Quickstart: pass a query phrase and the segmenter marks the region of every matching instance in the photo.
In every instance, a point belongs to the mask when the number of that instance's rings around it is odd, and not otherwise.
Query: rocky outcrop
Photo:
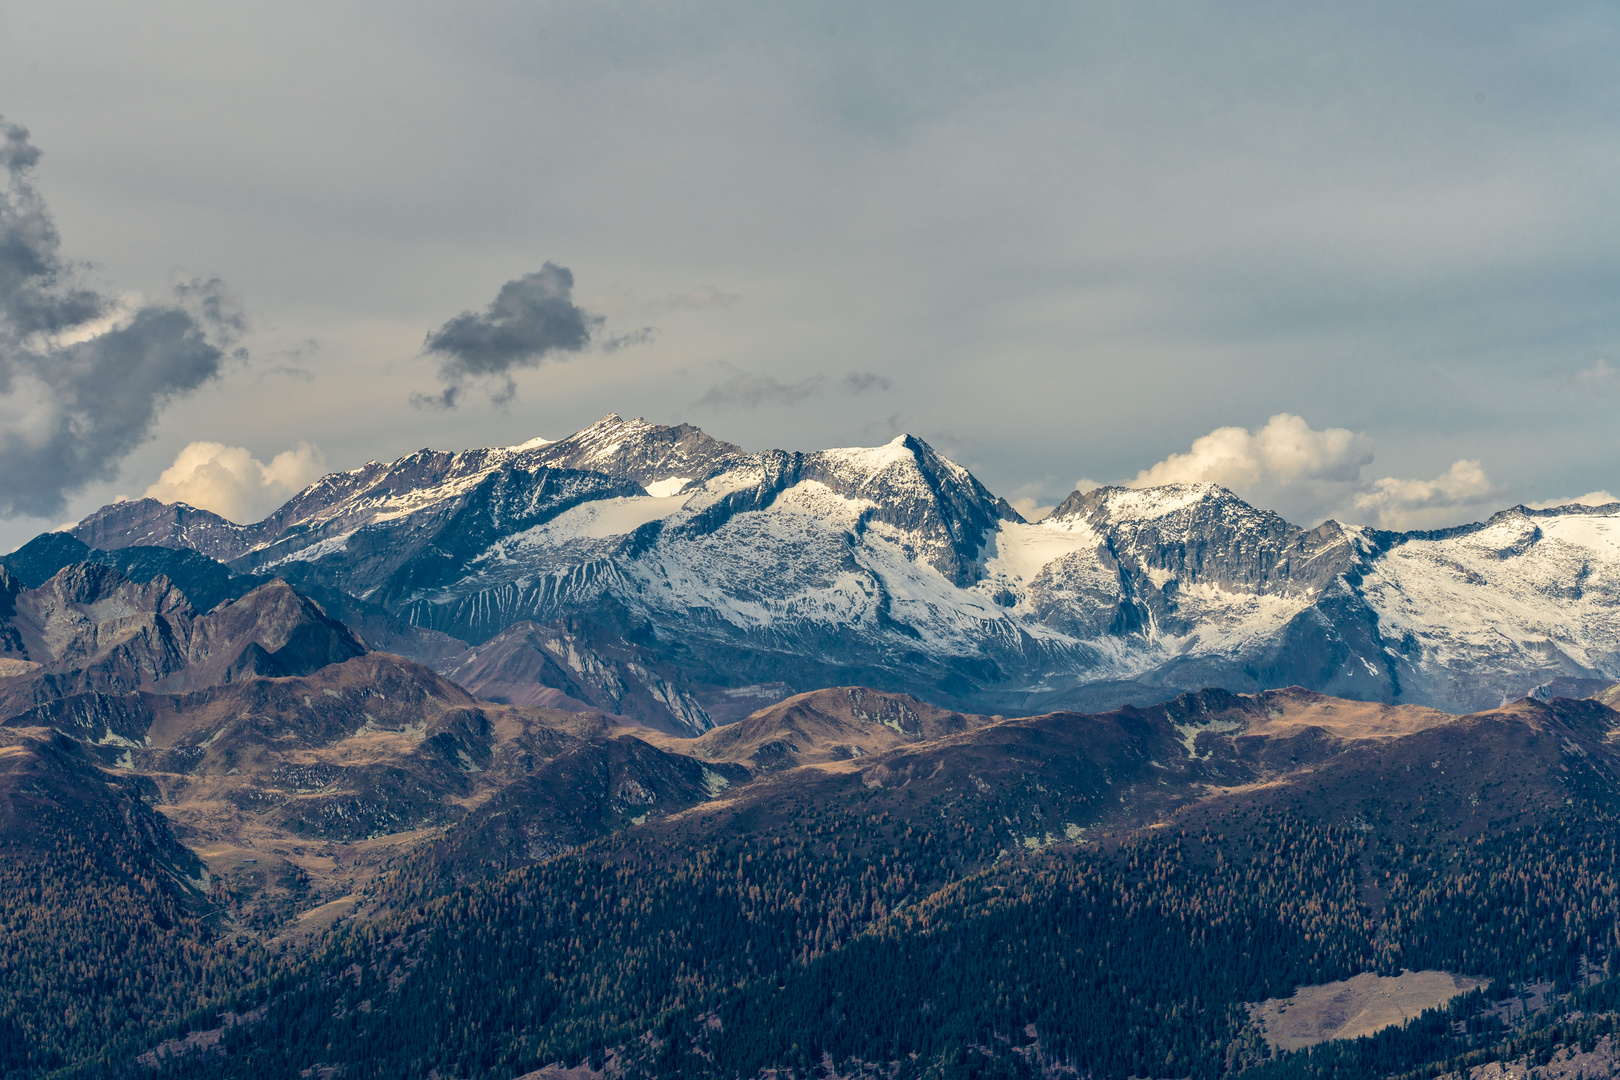
[[[684,676],[654,650],[635,645],[586,619],[570,618],[543,625],[527,621],[517,623],[462,656],[440,664],[444,674],[480,697],[497,703],[598,712],[676,735],[698,735],[713,726],[711,718],[687,686]]]
[[[163,575],[144,582],[133,582],[108,565],[78,562],[59,571],[36,589],[17,589],[13,578],[5,590],[7,610],[0,613],[0,663],[0,718],[45,702],[81,695],[121,695],[144,689],[177,691],[224,684],[247,677],[301,675],[365,653],[365,645],[355,634],[282,581],[272,581],[199,617],[187,598]]]
[[[248,676],[302,676],[365,654],[365,644],[346,626],[328,617],[322,607],[277,579],[195,621],[187,646],[185,671],[179,679],[171,680],[164,689],[192,689],[232,682]]]

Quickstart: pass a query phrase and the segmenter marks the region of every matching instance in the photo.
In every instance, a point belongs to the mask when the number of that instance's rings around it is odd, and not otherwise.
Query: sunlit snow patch
[[[676,495],[687,485],[691,482],[691,478],[671,477],[646,485],[645,489],[649,495],[655,498],[665,498]]]

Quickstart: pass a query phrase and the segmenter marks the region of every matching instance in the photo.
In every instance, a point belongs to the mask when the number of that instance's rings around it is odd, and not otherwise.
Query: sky
[[[1214,481],[1305,526],[1327,517],[1394,528],[1444,527],[1522,502],[1603,501],[1620,481],[1620,78],[1620,8],[1610,3],[1125,4],[349,3],[246,5],[8,0],[0,25],[0,551],[120,497],[184,498],[242,520],[261,516],[321,472],[407,454],[564,436],[611,412],[698,427],[749,450],[876,444],[909,432],[927,440],[1032,516],[1088,484]]]

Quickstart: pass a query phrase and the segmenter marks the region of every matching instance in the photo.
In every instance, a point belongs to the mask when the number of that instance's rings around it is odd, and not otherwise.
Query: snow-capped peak
[[[1212,482],[1188,483],[1139,488],[1104,486],[1085,492],[1075,491],[1049,515],[1047,520],[1056,523],[1081,517],[1094,522],[1143,523],[1159,520],[1203,503],[1228,505],[1239,508],[1253,509],[1233,492]]]
[[[518,453],[539,449],[545,446],[553,444],[556,440],[548,439],[542,436],[537,436],[522,443],[504,448],[507,452]]]

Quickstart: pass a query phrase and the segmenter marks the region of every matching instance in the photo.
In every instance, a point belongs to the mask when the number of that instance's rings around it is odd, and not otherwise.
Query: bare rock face
[[[304,674],[365,653],[365,645],[347,627],[327,617],[320,607],[278,579],[199,617],[186,597],[162,574],[146,582],[131,581],[110,566],[81,562],[64,568],[36,589],[20,589],[12,577],[0,583],[0,704],[0,717],[40,703],[80,694],[120,695],[142,689],[184,690],[223,684],[246,677]]]
[[[66,533],[43,533],[19,549],[0,558],[0,565],[19,583],[18,588],[37,588],[67,567],[86,562],[114,568],[131,582],[146,583],[162,575],[184,594],[198,613],[206,613],[225,600],[238,598],[264,583],[266,579],[236,574],[221,563],[192,549],[142,545],[128,546],[109,551],[94,549]]]
[[[348,627],[328,617],[321,607],[278,579],[196,620],[187,648],[185,674],[167,689],[194,688],[225,683],[253,676],[301,676],[364,654],[367,647]]]
[[[654,651],[626,641],[585,619],[563,619],[542,626],[528,621],[517,623],[444,667],[444,674],[480,697],[498,703],[600,712],[672,734],[686,736],[701,734],[713,726],[710,716],[684,684],[683,676]]]
[[[38,588],[14,592],[3,635],[8,657],[41,665],[27,676],[47,696],[59,696],[63,689],[121,692],[164,680],[186,666],[186,648],[195,614],[186,598],[163,576],[146,583],[132,583],[110,567],[88,564],[66,567]]]

